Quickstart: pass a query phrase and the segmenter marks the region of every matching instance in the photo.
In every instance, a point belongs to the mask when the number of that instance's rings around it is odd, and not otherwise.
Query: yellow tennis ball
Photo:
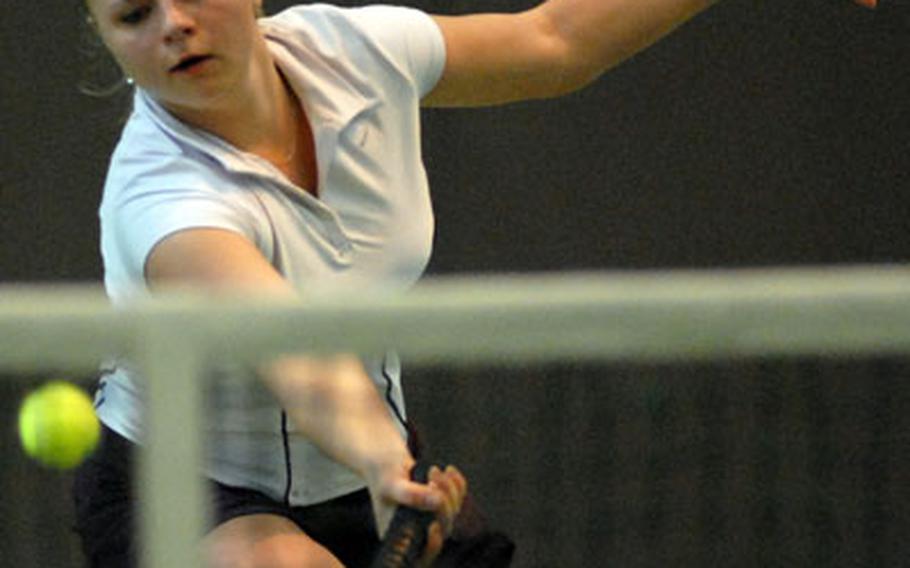
[[[22,445],[26,453],[47,466],[63,469],[76,467],[97,445],[100,435],[100,424],[94,412],[93,404],[87,394],[77,386],[63,381],[52,381],[26,396],[19,410],[19,432]]]

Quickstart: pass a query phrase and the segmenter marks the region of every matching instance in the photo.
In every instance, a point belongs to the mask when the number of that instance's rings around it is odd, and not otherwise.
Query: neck
[[[184,122],[212,133],[242,150],[259,155],[274,163],[292,159],[296,144],[297,123],[299,119],[300,107],[296,97],[276,66],[263,41],[260,47],[251,59],[251,66],[244,83],[226,91],[204,108],[190,109],[169,109]]]

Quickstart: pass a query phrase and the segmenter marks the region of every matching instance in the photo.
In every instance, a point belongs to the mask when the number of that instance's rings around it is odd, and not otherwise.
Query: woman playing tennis
[[[430,196],[421,159],[419,107],[487,105],[557,96],[579,89],[712,3],[708,0],[550,0],[522,13],[435,17],[416,10],[385,6],[345,9],[324,5],[300,5],[268,18],[261,15],[261,0],[83,0],[92,26],[135,89],[132,112],[111,160],[100,211],[106,291],[116,305],[167,287],[188,286],[217,293],[304,297],[320,289],[409,286],[418,279],[429,258],[433,233]],[[423,562],[456,563],[458,545],[447,541],[466,495],[466,478],[454,467],[433,470],[428,486],[408,481],[414,459],[408,448],[399,363],[394,352],[369,356],[287,357],[257,370],[220,368],[221,375],[256,374],[258,387],[235,392],[246,381],[221,381],[210,392],[205,475],[212,481],[214,522],[202,545],[212,567],[317,567],[368,565],[397,504],[435,512]],[[75,490],[80,532],[92,567],[134,566],[130,454],[142,438],[142,382],[128,362],[119,362],[102,379],[95,404],[106,431],[101,448],[78,472]]]

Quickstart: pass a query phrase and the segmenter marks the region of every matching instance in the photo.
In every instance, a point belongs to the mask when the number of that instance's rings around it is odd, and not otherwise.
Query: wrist
[[[367,454],[356,469],[359,474],[371,485],[381,484],[382,480],[408,473],[415,462],[403,441],[402,443],[374,449]]]

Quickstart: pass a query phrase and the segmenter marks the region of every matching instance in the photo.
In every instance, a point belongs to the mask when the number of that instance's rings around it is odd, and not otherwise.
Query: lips
[[[189,55],[181,58],[177,64],[170,68],[170,72],[182,72],[191,70],[201,63],[212,58],[210,55]]]

